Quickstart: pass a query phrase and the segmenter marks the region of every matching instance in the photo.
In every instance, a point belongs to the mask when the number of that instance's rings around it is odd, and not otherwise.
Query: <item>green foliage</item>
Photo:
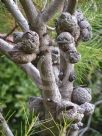
[[[79,52],[80,52],[82,57],[80,62],[77,64],[75,66],[77,80],[76,82],[80,84],[86,83],[87,84],[89,83],[84,81],[90,81],[91,77],[91,76],[97,68],[100,69],[102,68],[102,64],[101,66],[100,63],[102,59],[102,37],[101,39],[102,33],[102,17],[101,19],[102,14],[100,13],[101,7],[99,7],[100,1],[91,0],[91,1],[86,0],[83,4],[79,4],[79,8],[82,9],[85,15],[91,24],[92,25],[93,33],[93,38],[89,41],[85,43],[80,43],[79,47],[78,48]]]
[[[25,105],[29,97],[33,95],[37,95],[39,94],[39,90],[37,88],[32,82],[24,73],[24,72],[21,71],[20,68],[19,68],[4,56],[1,56],[0,59],[0,65],[1,63],[0,68],[0,107],[4,108],[4,111],[8,112],[9,110],[14,111],[16,111],[16,115],[15,116],[17,117],[22,116],[23,118],[22,109],[23,111],[22,106],[23,105]]]
[[[102,49],[100,48],[92,47],[89,45],[90,46],[80,45],[80,47],[78,49],[81,54],[81,61],[77,64],[75,65],[76,77],[77,78],[76,82],[79,83],[83,84],[84,82],[89,80],[90,82],[91,76],[94,72],[96,70],[94,69],[101,68],[102,68],[100,64],[100,63],[102,59]],[[87,82],[86,83],[87,85]]]
[[[24,124],[25,120],[24,107],[26,107],[28,111],[27,105],[28,99],[31,96],[35,96],[39,95],[39,91],[35,85],[32,82],[20,68],[18,67],[3,55],[1,53],[0,58],[0,108],[3,109],[3,112],[7,119],[9,118],[10,125],[13,131],[13,129],[18,131],[17,132],[17,133],[21,133],[19,131],[20,123]],[[12,124],[13,124],[13,128],[12,128]],[[23,127],[23,129],[22,132],[24,129]],[[27,115],[28,117],[28,114]]]
[[[1,0],[0,1],[0,33],[6,33],[11,30],[9,29],[13,29],[12,28],[14,25],[14,20],[10,13],[8,12],[3,3],[1,3]]]

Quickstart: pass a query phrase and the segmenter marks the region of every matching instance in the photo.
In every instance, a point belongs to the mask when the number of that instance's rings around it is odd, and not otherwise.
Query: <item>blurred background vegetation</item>
[[[80,62],[79,63],[75,65],[76,77],[75,86],[81,85],[86,86],[92,88],[92,92],[93,98],[92,102],[94,103],[99,100],[102,100],[102,0],[79,0],[79,3],[78,8],[82,10],[87,18],[91,24],[93,29],[93,38],[89,41],[86,43],[81,42],[79,47],[78,48],[78,49],[81,54],[82,58]],[[1,53],[0,54],[0,108],[3,109],[3,112],[6,118],[9,119],[10,126],[18,132],[19,132],[19,125],[25,122],[25,119],[24,108],[27,109],[27,101],[30,96],[35,96],[39,95],[39,91],[36,86],[32,82],[17,66],[8,59],[7,60],[6,56]],[[7,33],[14,27],[15,23],[15,21],[11,15],[7,10],[4,5],[0,2],[0,33]],[[94,134],[93,131],[88,131],[85,136],[102,136],[102,104],[98,106],[97,106],[94,114],[92,118],[92,121],[91,126],[94,130]],[[43,7],[45,1],[43,0],[33,0],[39,10]],[[55,20],[59,14],[58,11],[54,17],[53,17],[49,23],[50,26],[54,27],[55,21]],[[51,33],[51,34],[54,38],[55,34],[56,33],[52,32]]]

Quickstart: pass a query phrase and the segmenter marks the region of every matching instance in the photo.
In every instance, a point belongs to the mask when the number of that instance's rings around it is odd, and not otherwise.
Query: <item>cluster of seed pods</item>
[[[36,55],[38,54],[39,50],[39,37],[37,33],[33,31],[30,31],[25,33],[21,32],[15,32],[13,35],[13,41],[14,39],[15,46],[14,46],[12,51],[10,51],[10,54],[13,61],[19,64],[24,64],[32,61],[36,59]]]
[[[84,41],[88,41],[92,36],[92,29],[90,25],[86,19],[81,11],[75,11],[75,12],[72,16],[71,14],[67,12],[63,12],[59,18],[58,19],[56,23],[56,31],[58,35],[57,40],[58,45],[61,51],[65,54],[64,57],[67,62],[67,63],[74,64],[78,62],[80,60],[81,56],[77,51],[76,47],[80,40]],[[72,102],[77,105],[77,109],[73,109],[69,110],[67,114],[68,118],[71,118],[77,121],[72,125],[74,128],[75,129],[79,129],[80,126],[82,126],[81,119],[82,121],[83,116],[87,114],[87,115],[92,113],[94,110],[94,105],[90,103],[91,99],[92,99],[91,94],[88,88],[77,87],[76,89],[75,87],[72,93],[72,95],[71,102]],[[70,74],[69,78],[70,82],[73,82],[74,76],[73,78],[73,74]]]

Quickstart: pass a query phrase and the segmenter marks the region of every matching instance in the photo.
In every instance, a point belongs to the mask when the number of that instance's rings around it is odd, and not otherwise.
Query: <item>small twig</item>
[[[54,30],[56,29],[47,25],[47,29],[52,31],[56,31]]]
[[[43,5],[42,12],[46,7],[48,2],[49,1],[45,0],[44,7]]]
[[[100,132],[92,128],[90,128],[88,129],[96,133],[98,133]]]
[[[15,30],[18,26],[16,23],[15,26],[10,30],[11,31],[7,33],[9,34],[5,34],[7,35],[2,38],[5,40],[6,40],[8,36],[10,36]]]
[[[0,114],[0,126],[2,130],[4,135],[7,136],[14,136],[9,127],[7,123],[1,113]]]
[[[95,105],[96,106],[102,104],[102,100],[100,100],[96,102]]]

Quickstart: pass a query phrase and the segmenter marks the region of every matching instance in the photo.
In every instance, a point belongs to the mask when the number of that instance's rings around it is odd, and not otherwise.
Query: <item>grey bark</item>
[[[62,4],[63,6],[64,0],[55,0],[53,1],[52,1],[48,7],[44,9],[45,10],[41,13],[41,17],[44,22],[47,22],[50,18],[51,20],[51,18],[55,13],[61,6]]]
[[[33,0],[20,0],[20,1],[25,12],[28,20],[31,28],[34,29],[36,25],[36,21],[35,21],[37,17],[38,13],[35,7],[33,2],[31,1]]]
[[[28,31],[29,30],[29,26],[27,21],[20,11],[16,3],[12,0],[3,0],[3,1],[13,16],[18,23],[22,29],[24,31]]]
[[[0,127],[2,130],[4,135],[7,136],[14,136],[9,127],[7,123],[1,113],[0,114]]]
[[[70,133],[66,136],[78,136],[78,130],[70,130]]]
[[[60,91],[63,99],[68,100],[72,101],[71,100],[71,96],[73,89],[73,82],[70,82],[69,80],[70,72],[71,74],[74,70],[74,65],[69,63],[65,63],[67,62],[64,60],[66,58],[62,58],[64,56],[61,56],[61,60],[60,66],[61,68],[61,73],[63,71],[64,76],[64,80],[63,78],[62,83],[60,87]],[[63,69],[62,68],[63,66]]]
[[[21,67],[32,80],[32,82],[33,80],[35,84],[36,82],[36,86],[37,84],[38,88],[42,88],[42,83],[41,79],[40,74],[36,67],[34,67],[34,65],[30,63],[26,64],[20,64],[22,65],[16,64]],[[10,58],[9,52],[12,50],[13,46],[10,44],[1,39],[0,40],[0,51],[6,55]]]
[[[71,14],[72,14],[76,11],[75,10],[78,0],[67,0],[68,7],[67,5],[66,10],[66,11],[70,13]]]

